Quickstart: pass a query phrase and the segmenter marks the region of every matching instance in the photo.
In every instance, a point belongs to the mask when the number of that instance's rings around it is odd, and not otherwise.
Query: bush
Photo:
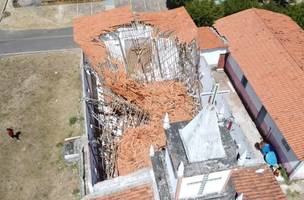
[[[289,179],[288,174],[285,168],[280,164],[279,166],[280,166],[279,170],[280,169],[281,176],[284,178],[285,184],[289,185],[290,184],[290,180]]]
[[[224,14],[225,16],[233,14],[243,10],[248,9],[254,7],[260,7],[260,6],[257,0],[227,0],[223,2],[225,3],[220,4],[223,6]]]
[[[261,8],[275,12],[282,13],[286,14],[284,13],[286,13],[286,8],[281,6],[278,4],[274,2],[271,2],[267,4],[263,4],[261,7]]]
[[[74,116],[69,119],[69,124],[72,125],[73,125],[77,122],[78,118]]]
[[[230,15],[246,9],[253,8],[251,7],[262,8],[268,10],[285,14],[289,16],[300,26],[304,29],[304,2],[298,4],[290,5],[286,5],[286,1],[282,0],[275,0],[268,3],[263,4],[258,2],[258,0],[227,0],[222,3],[218,5],[215,4],[214,0],[167,0],[167,5],[169,9],[178,7],[185,6],[188,12],[197,26],[213,26],[214,21],[224,16]]]
[[[304,2],[301,3],[289,6],[287,8],[286,14],[290,16],[294,21],[298,23],[298,25],[302,27],[304,30]]]
[[[166,6],[170,9],[176,8],[178,7],[185,6],[186,3],[192,1],[190,0],[167,0],[166,2]]]
[[[186,3],[186,8],[188,12],[198,27],[199,26],[212,26],[215,20],[223,16],[223,10],[222,10],[220,5],[216,5],[213,0],[193,0],[193,1]]]

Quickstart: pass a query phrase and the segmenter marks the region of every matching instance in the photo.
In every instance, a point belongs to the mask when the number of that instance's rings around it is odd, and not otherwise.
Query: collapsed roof
[[[120,60],[114,60],[109,51],[102,37],[109,33],[113,33],[120,28],[132,28],[137,22],[151,27],[156,31],[152,34],[159,34],[161,39],[167,38],[179,44],[191,44],[197,38],[197,28],[185,9],[182,8],[166,11],[146,13],[133,13],[129,7],[122,7],[99,13],[95,15],[77,18],[74,22],[74,39],[81,47],[88,58],[94,69],[102,79],[104,86],[127,101],[148,112],[150,121],[146,124],[142,124],[134,128],[125,129],[119,144],[117,162],[118,174],[123,175],[150,164],[148,150],[151,144],[159,148],[165,145],[164,131],[162,128],[162,120],[166,112],[170,113],[170,117],[173,122],[178,121],[190,120],[195,112],[195,105],[192,97],[188,96],[186,87],[181,83],[167,78],[163,79],[167,81],[155,81],[151,83],[140,83],[131,79]],[[108,60],[118,66],[118,70],[110,70],[106,64]],[[195,71],[195,67],[189,66],[189,70]],[[175,48],[173,53],[179,55]],[[185,75],[185,79],[189,79],[189,75]],[[138,54],[134,61],[137,62],[138,56]],[[164,56],[168,56],[168,54],[163,53]],[[174,72],[179,73],[180,69]],[[187,69],[184,64],[183,69]],[[195,44],[192,48],[196,49]],[[188,59],[191,63],[192,58]],[[136,42],[141,43],[138,39]]]
[[[148,123],[132,128],[126,129],[123,134],[122,138],[119,143],[118,155],[118,159],[117,161],[119,174],[122,175],[127,174],[135,170],[146,166],[150,164],[149,151],[149,147],[153,144],[154,146],[159,148],[165,146],[166,142],[162,122],[164,116],[166,112],[169,113],[171,121],[175,122],[178,121],[190,120],[192,118],[195,111],[195,107],[192,98],[188,96],[185,88],[181,83],[173,81],[157,82],[141,85],[135,81],[128,79],[122,72],[117,81],[113,82],[114,78],[113,79],[109,73],[106,76],[105,83],[107,87],[112,89],[116,93],[127,99],[127,101],[131,102],[149,113],[150,119]]]

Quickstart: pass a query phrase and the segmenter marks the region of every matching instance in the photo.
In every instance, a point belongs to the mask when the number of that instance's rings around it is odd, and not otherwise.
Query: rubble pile
[[[149,165],[150,161],[149,154],[149,149],[152,144],[156,149],[165,146],[166,141],[163,126],[163,119],[166,112],[169,114],[170,122],[173,122],[189,120],[193,117],[195,110],[195,106],[193,100],[187,93],[186,89],[181,82],[173,81],[164,81],[142,84],[128,78],[122,69],[115,72],[104,69],[102,72],[103,74],[105,86],[109,88],[114,92],[124,98],[129,102],[148,112],[150,120],[145,124],[132,128],[125,129],[122,137],[119,143],[117,163],[118,167],[119,175],[127,174],[135,170]]]

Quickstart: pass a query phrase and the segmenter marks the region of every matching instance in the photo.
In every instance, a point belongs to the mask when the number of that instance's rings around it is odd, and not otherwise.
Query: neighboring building
[[[220,54],[222,56],[226,55],[228,46],[224,41],[214,29],[210,27],[199,27],[198,30],[198,39],[197,41],[200,48],[201,53],[200,54],[204,57],[206,61],[209,66],[217,66],[219,63]],[[224,66],[219,66],[220,68]]]
[[[251,116],[264,138],[272,143],[275,147],[281,161],[287,170],[291,179],[299,179],[304,178],[304,86],[304,32],[290,17],[277,13],[260,9],[252,8],[223,18],[216,21],[215,26],[218,32],[227,39],[230,53],[226,60],[225,71],[230,77],[236,89],[240,95]]]

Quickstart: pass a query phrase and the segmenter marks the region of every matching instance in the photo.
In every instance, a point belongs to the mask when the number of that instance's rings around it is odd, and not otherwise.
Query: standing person
[[[263,155],[264,157],[268,152],[273,151],[273,152],[275,151],[272,145],[269,144],[264,141],[260,141],[262,142],[257,143],[259,142],[255,143],[255,145],[256,149],[260,151],[261,151],[261,152]]]
[[[255,147],[262,153],[267,164],[273,167],[278,165],[277,158],[274,148],[269,144],[264,141],[259,142],[261,143],[255,143]]]
[[[19,137],[19,135],[22,133],[20,131],[15,134],[14,135],[14,130],[11,128],[7,128],[6,131],[7,129],[7,134],[12,138],[17,138],[15,139],[20,140]]]

